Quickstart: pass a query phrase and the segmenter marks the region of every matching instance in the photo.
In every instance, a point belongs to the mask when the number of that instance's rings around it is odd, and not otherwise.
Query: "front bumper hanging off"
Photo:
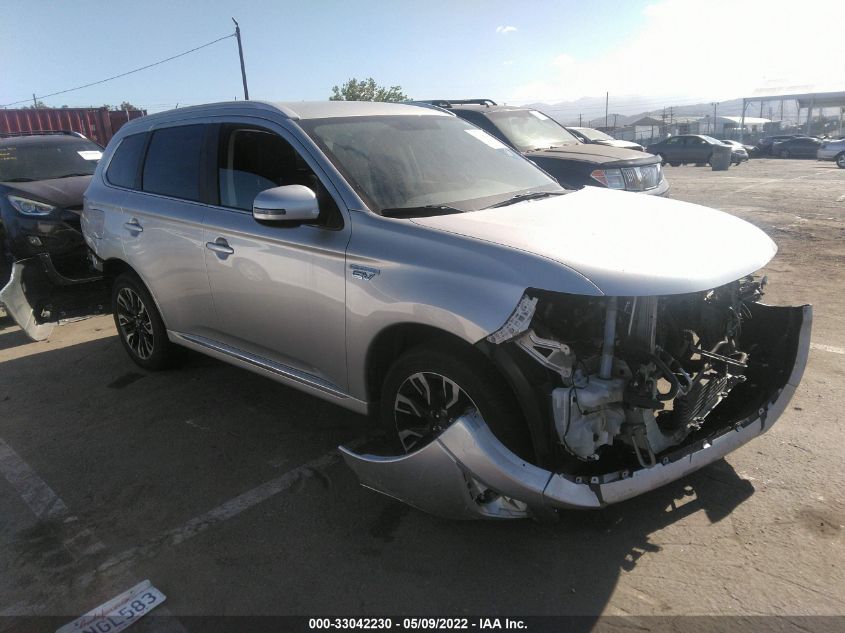
[[[785,380],[771,386],[761,406],[751,414],[729,422],[705,439],[698,439],[682,449],[666,452],[653,467],[582,478],[549,471],[522,460],[501,443],[477,414],[468,414],[459,418],[432,442],[412,454],[388,457],[359,454],[340,446],[345,462],[355,471],[364,486],[398,499],[429,513],[454,519],[491,518],[522,518],[556,509],[575,508],[598,508],[634,497],[678,479],[719,459],[771,428],[785,409],[801,379],[808,357],[812,316],[812,307],[782,308],[757,304],[760,321],[774,329],[781,319],[791,321],[793,335],[781,341],[791,369],[785,373]]]
[[[87,271],[84,277],[67,277],[57,270],[49,254],[40,255],[16,261],[12,264],[11,275],[5,286],[0,289],[0,303],[31,340],[40,341],[48,338],[59,320],[104,313],[108,309],[109,295],[107,284],[102,275]]]

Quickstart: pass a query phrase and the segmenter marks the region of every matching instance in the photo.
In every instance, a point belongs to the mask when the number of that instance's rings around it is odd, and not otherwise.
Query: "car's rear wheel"
[[[836,156],[836,163],[839,168],[841,168],[845,169],[845,152],[843,152]]]
[[[144,369],[157,370],[171,366],[177,357],[175,347],[168,339],[165,326],[152,298],[142,281],[133,273],[128,272],[120,275],[115,279],[112,290],[112,309],[115,323],[122,344],[133,361]]]
[[[383,425],[391,434],[398,453],[411,453],[427,445],[464,414],[478,412],[491,431],[511,450],[526,459],[531,455],[530,437],[512,393],[503,379],[490,368],[476,350],[455,350],[448,346],[421,346],[408,351],[399,358],[389,370],[382,387],[380,416]]]

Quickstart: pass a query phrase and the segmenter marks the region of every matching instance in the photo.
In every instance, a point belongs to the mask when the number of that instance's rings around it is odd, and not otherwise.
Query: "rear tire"
[[[845,169],[845,152],[843,152],[836,156],[836,165],[840,168]]]
[[[150,294],[138,276],[131,272],[125,272],[115,279],[112,289],[112,310],[119,337],[124,348],[135,363],[146,370],[156,371],[173,366],[178,358],[178,349],[169,341],[163,321]]]
[[[512,393],[505,381],[485,361],[484,357],[476,349],[456,349],[450,345],[426,345],[411,349],[397,359],[388,372],[381,391],[380,416],[383,427],[391,432],[398,454],[414,452],[432,441],[456,419],[468,411],[477,410],[495,436],[512,451],[524,459],[529,459],[533,453],[528,430]]]

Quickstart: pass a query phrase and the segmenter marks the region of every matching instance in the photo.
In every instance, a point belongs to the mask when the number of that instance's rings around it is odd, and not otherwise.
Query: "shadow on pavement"
[[[606,510],[563,513],[558,523],[510,522],[455,522],[438,519],[360,487],[351,471],[339,463],[188,541],[161,549],[161,554],[137,562],[138,579],[149,578],[168,595],[174,613],[204,615],[222,612],[240,614],[577,615],[596,616],[604,611],[622,574],[636,568],[644,556],[663,555],[651,535],[701,511],[710,525],[724,519],[755,491],[750,482],[740,478],[726,461],[720,461],[673,484]],[[158,373],[141,372],[126,356],[115,336],[0,363],[0,434],[107,545],[103,556],[111,556],[151,539],[372,429],[367,419],[255,375],[197,354],[189,354],[182,369]],[[32,534],[1,534],[0,545],[18,553],[7,569],[16,588],[0,602],[14,603],[33,595],[49,596],[59,570],[64,583],[95,568],[96,560],[63,561],[61,570],[51,569]],[[127,587],[106,586],[81,598],[56,597],[60,613],[81,613]],[[670,610],[664,585],[649,610]],[[695,531],[680,530],[691,542],[706,528],[698,518]]]

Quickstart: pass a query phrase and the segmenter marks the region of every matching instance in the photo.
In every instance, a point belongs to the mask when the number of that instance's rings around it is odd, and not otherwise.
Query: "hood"
[[[65,208],[83,205],[83,195],[93,176],[72,177],[28,182],[3,183],[7,188],[16,192],[25,197],[29,196],[46,203]]]
[[[519,203],[504,207],[460,214],[412,219],[416,224],[536,254],[580,272],[608,296],[645,296],[686,293],[714,288],[759,270],[774,256],[778,247],[764,232],[745,221],[718,210],[669,199],[586,187],[578,191],[550,198]]]
[[[639,151],[606,145],[592,144],[579,144],[556,147],[551,149],[530,152],[525,155],[529,158],[547,158],[563,160],[576,161],[599,164],[635,161],[639,164],[644,164],[644,153]],[[645,162],[657,162],[658,158],[650,157]]]

